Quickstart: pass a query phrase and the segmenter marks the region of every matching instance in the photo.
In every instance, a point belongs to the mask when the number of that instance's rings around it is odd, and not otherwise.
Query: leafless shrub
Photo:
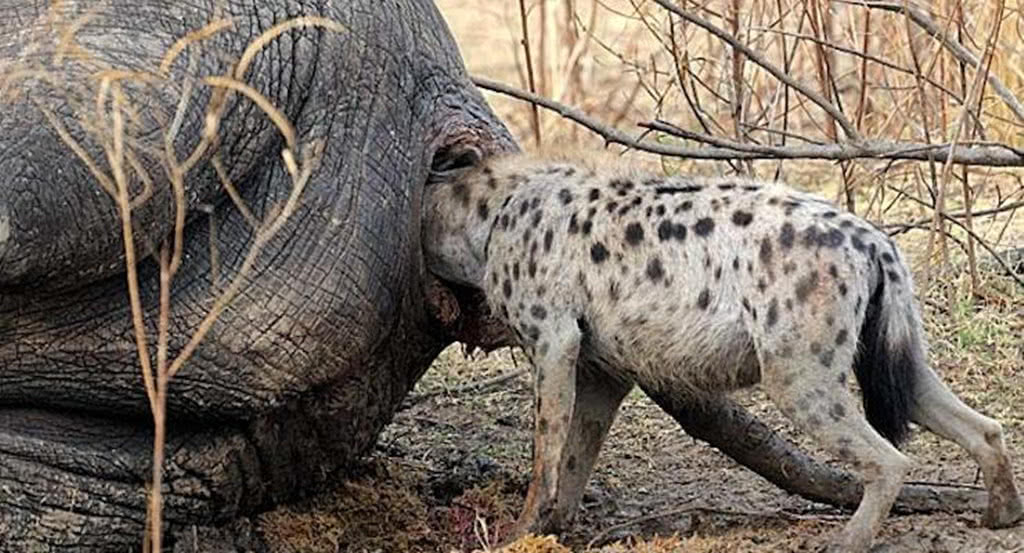
[[[57,114],[41,102],[32,100],[68,148],[85,166],[118,208],[124,245],[125,273],[138,359],[154,425],[152,476],[149,490],[145,551],[162,552],[162,473],[165,451],[168,384],[189,360],[227,306],[238,295],[263,248],[297,210],[300,197],[324,150],[322,141],[300,143],[296,129],[271,100],[245,82],[247,70],[257,54],[284,33],[308,26],[343,33],[342,24],[321,17],[303,16],[275,24],[252,41],[233,64],[230,73],[184,80],[175,114],[163,130],[163,151],[158,156],[173,198],[174,219],[171,233],[154,249],[159,269],[159,304],[156,341],[149,335],[141,299],[138,264],[147,254],[139,252],[132,222],[133,212],[152,198],[159,175],[152,175],[140,161],[144,146],[126,130],[141,108],[125,91],[130,87],[142,88],[173,78],[169,70],[178,58],[192,54],[189,63],[194,75],[200,50],[205,40],[219,33],[234,32],[234,21],[220,18],[178,39],[165,54],[159,65],[148,70],[127,69],[104,64],[77,42],[74,35],[91,21],[92,11],[69,17],[65,6],[58,2],[44,16],[43,35],[35,39],[41,41],[59,39],[51,61],[56,68],[64,58],[73,57],[90,61],[94,72],[71,79],[28,60],[37,43],[30,43],[19,60],[4,68],[5,77],[0,81],[0,100],[14,98],[26,80],[44,80],[72,110],[76,124],[86,131],[88,139],[101,146],[105,160],[94,159]],[[253,235],[240,268],[227,285],[211,288],[212,301],[202,320],[180,351],[170,352],[170,321],[174,307],[170,287],[183,262],[186,214],[185,183],[191,171],[202,162],[211,162],[224,190],[252,227]],[[286,141],[280,158],[291,179],[291,190],[286,200],[270,209],[266,218],[259,220],[243,202],[217,150],[219,126],[227,104],[233,94],[241,94],[264,113]],[[175,150],[175,139],[182,132],[185,113],[199,86],[211,88],[199,141],[191,151],[184,153]],[[132,176],[142,183],[142,190],[132,191]],[[211,260],[217,260],[217,253],[211,238]]]

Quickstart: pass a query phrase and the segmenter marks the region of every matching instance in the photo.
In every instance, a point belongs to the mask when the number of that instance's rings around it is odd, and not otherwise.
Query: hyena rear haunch
[[[926,362],[924,335],[907,265],[884,231],[822,199],[779,184],[731,178],[702,179],[648,175],[600,166],[592,160],[550,160],[515,155],[483,160],[434,176],[423,203],[423,243],[427,268],[441,278],[484,290],[492,310],[510,326],[533,362],[535,390],[534,472],[515,533],[559,531],[571,522],[598,452],[621,401],[635,383],[649,393],[680,395],[696,406],[704,398],[760,382],[768,396],[794,424],[860,470],[864,483],[863,500],[834,543],[842,551],[867,551],[902,484],[910,461],[896,448],[913,421],[967,449],[981,466],[990,498],[983,522],[990,527],[1010,526],[1022,518],[1022,508],[999,423],[972,410],[951,393]],[[851,371],[863,393],[863,414],[849,386]]]

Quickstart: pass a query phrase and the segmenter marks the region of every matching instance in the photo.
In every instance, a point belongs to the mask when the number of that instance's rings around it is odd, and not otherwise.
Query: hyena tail
[[[896,446],[905,440],[909,433],[909,424],[913,407],[917,376],[926,366],[922,324],[916,308],[908,276],[902,283],[888,282],[886,273],[880,266],[875,287],[867,307],[865,318],[860,331],[859,344],[854,363],[854,372],[862,390],[864,407],[867,420],[879,433]]]

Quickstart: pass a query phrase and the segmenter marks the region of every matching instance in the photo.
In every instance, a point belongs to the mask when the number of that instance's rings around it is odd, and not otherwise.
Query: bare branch
[[[578,109],[502,83],[474,75],[471,80],[479,87],[537,104],[579,124],[601,136],[610,144],[618,144],[638,150],[660,155],[692,159],[719,160],[742,159],[815,159],[836,161],[862,159],[952,162],[957,164],[1002,167],[1024,167],[1024,151],[1007,145],[986,142],[960,143],[952,146],[948,143],[932,144],[879,139],[865,140],[859,143],[842,143],[775,146],[741,143],[685,130],[686,138],[713,146],[691,147],[668,145],[634,138],[622,130],[608,125],[587,115]],[[643,125],[650,126],[656,123],[652,122]]]

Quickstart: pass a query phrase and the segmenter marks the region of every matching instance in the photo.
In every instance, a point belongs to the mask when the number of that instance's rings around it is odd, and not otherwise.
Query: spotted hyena
[[[558,531],[571,521],[599,449],[621,400],[635,383],[649,393],[681,395],[696,405],[703,398],[760,382],[769,397],[795,425],[859,468],[866,485],[862,502],[836,542],[842,550],[866,551],[902,484],[910,460],[896,449],[912,420],[966,448],[982,467],[990,497],[984,523],[993,527],[1012,525],[1023,513],[999,423],[970,409],[949,391],[926,362],[924,335],[907,265],[884,231],[822,199],[780,184],[731,178],[703,179],[649,175],[581,160],[545,160],[516,155],[473,162],[470,166],[435,175],[424,200],[424,252],[428,268],[440,277],[484,290],[492,309],[512,328],[535,365],[535,431],[533,476],[516,531]],[[854,377],[863,391],[863,413],[849,387]]]

